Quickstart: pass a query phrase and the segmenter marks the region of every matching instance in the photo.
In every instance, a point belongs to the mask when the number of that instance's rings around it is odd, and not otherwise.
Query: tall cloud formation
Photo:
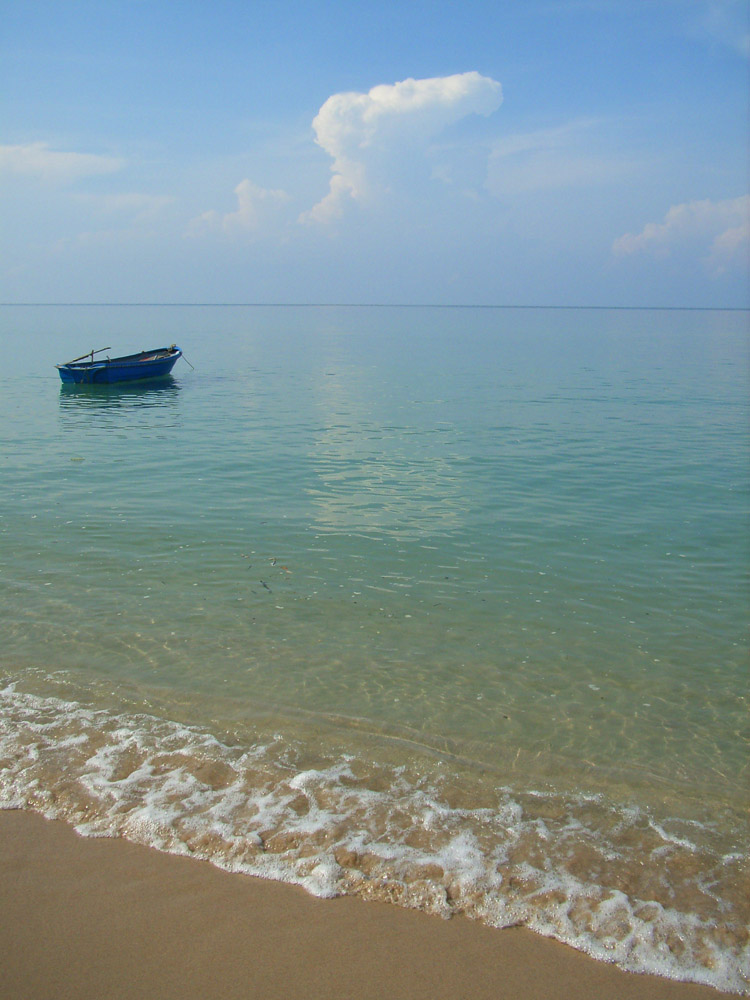
[[[374,176],[388,176],[384,166],[414,155],[443,129],[470,114],[489,115],[503,103],[500,83],[475,71],[450,76],[416,80],[411,78],[394,84],[374,86],[368,93],[353,92],[334,94],[323,104],[313,122],[317,142],[333,159],[329,193],[309,211],[300,216],[301,222],[327,222],[341,215],[347,201],[364,199],[371,190]]]
[[[746,263],[750,233],[750,195],[716,202],[709,200],[695,201],[671,207],[661,223],[648,223],[639,234],[626,234],[614,242],[613,252],[621,256],[639,253],[647,253],[663,257],[684,247],[699,245],[709,268],[715,274],[721,274],[734,263],[741,261]]]

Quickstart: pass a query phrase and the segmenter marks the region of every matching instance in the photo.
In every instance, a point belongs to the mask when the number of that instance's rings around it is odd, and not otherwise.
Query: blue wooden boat
[[[169,347],[154,349],[127,356],[94,361],[94,355],[110,349],[106,348],[91,352],[64,364],[56,366],[63,383],[92,384],[108,384],[127,381],[161,378],[169,374],[177,360],[182,356],[181,350],[174,344]]]

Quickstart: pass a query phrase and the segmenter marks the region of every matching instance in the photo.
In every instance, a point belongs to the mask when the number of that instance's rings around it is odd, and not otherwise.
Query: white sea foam
[[[631,806],[617,808],[597,796],[562,796],[540,790],[497,788],[492,806],[476,803],[437,769],[424,774],[344,755],[313,767],[294,765],[292,750],[282,735],[248,747],[226,745],[207,731],[144,715],[113,714],[68,701],[24,693],[11,684],[0,692],[0,808],[29,808],[70,822],[84,836],[120,836],[170,852],[204,858],[228,870],[300,884],[319,897],[352,893],[448,916],[461,912],[498,927],[521,924],[626,969],[705,983],[734,992],[748,991],[750,957],[741,879],[747,879],[747,862],[739,853],[715,852],[697,827],[695,841],[669,831],[670,823]]]

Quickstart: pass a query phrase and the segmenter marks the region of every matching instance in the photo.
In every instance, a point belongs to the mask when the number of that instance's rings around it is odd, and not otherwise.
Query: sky
[[[745,0],[364,0],[317,0],[0,0],[0,302],[244,302],[706,307],[750,307],[748,105],[750,89],[750,17]]]

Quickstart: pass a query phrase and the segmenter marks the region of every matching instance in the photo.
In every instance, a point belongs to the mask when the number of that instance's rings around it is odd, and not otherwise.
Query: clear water
[[[0,312],[0,601],[0,803],[67,818],[83,833],[121,835],[241,871],[299,882],[320,895],[350,892],[442,913],[463,912],[498,926],[522,923],[611,962],[742,992],[748,990],[748,621],[750,606],[750,341],[747,312],[707,312],[355,308],[4,307]],[[113,355],[177,342],[195,369],[180,361],[172,379],[152,386],[62,387],[52,364],[109,343]]]

